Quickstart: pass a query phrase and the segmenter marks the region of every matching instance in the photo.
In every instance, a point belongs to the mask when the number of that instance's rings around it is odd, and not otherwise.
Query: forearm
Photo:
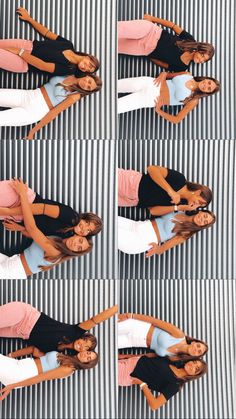
[[[165,112],[164,111],[160,109],[156,109],[156,111],[158,114],[158,115],[162,117],[166,120],[174,124],[176,124],[182,121],[182,119],[185,119],[183,118],[179,118],[175,115],[170,115],[169,113]]]
[[[49,31],[47,27],[38,22],[31,17],[27,20],[33,28],[40,34],[45,37],[48,32]]]
[[[32,213],[31,206],[28,201],[26,193],[25,192],[20,194],[21,203],[22,213],[24,221],[25,228],[29,234],[31,234],[31,230],[35,229],[36,225],[34,218]]]
[[[34,349],[34,346],[28,346],[30,347],[26,347],[10,353],[12,358],[15,358],[23,356],[32,354]]]
[[[90,319],[81,323],[80,324],[79,326],[84,329],[87,330],[89,330],[99,324],[108,319],[116,314],[118,310],[118,306],[116,305],[112,307],[107,309],[102,312],[95,315]]]
[[[165,179],[165,178],[162,173],[160,168],[157,166],[149,166],[147,169],[147,171],[152,180],[159,186],[164,190],[166,191],[169,196],[175,192],[173,189]]]
[[[168,69],[169,65],[169,64],[160,60],[153,58],[151,58],[151,61],[155,64],[163,68]]]
[[[55,65],[54,63],[46,62],[40,59],[25,51],[24,51],[22,55],[21,56],[24,60],[25,61],[32,66],[39,69],[39,70],[51,73],[53,73],[55,69]]]
[[[166,400],[163,395],[162,395],[155,397],[150,390],[146,384],[142,389],[144,395],[148,403],[148,404],[152,410],[156,410],[160,407],[164,405],[166,402]]]
[[[17,206],[19,207],[10,208],[0,207],[0,216],[15,216],[22,215],[22,210],[21,206]],[[44,204],[38,203],[40,204],[30,204],[30,206],[31,210],[34,215],[42,215],[44,211]]]
[[[159,206],[149,207],[149,211],[152,215],[159,216],[160,216],[174,212],[174,205],[170,206]]]

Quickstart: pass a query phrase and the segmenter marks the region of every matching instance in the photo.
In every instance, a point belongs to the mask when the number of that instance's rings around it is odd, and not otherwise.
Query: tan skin
[[[143,385],[140,389],[143,393],[145,397],[150,408],[154,411],[163,406],[167,401],[164,395],[160,393],[156,398],[148,387],[148,385],[138,378],[132,377],[132,384],[141,386],[143,383]],[[185,364],[184,368],[178,368],[173,365],[169,366],[175,375],[177,377],[181,379],[187,376],[195,376],[199,374],[202,370],[202,365],[200,361],[196,360],[197,361],[190,361]],[[139,358],[143,356],[150,357],[156,357],[156,354],[146,354],[137,357]],[[132,357],[132,355],[125,355],[126,358]],[[124,358],[119,356],[119,360]]]
[[[60,252],[54,247],[50,239],[46,236],[37,228],[30,206],[28,202],[27,193],[28,185],[24,184],[22,180],[14,180],[11,185],[19,195],[21,200],[21,206],[24,219],[25,227],[29,235],[45,252],[44,257],[51,257],[56,258],[60,256]],[[73,235],[75,236],[63,240],[67,247],[74,252],[84,251],[90,246],[86,238],[77,235]],[[32,275],[23,253],[20,256],[23,267],[27,276]]]
[[[88,331],[107,320],[114,316],[118,311],[118,305],[115,305],[107,309],[106,309],[87,320],[83,321],[79,324],[79,327],[87,331]],[[91,349],[91,341],[80,338],[73,342],[69,343],[60,343],[55,350],[73,349],[78,352]],[[9,356],[14,358],[26,355],[30,353],[35,357],[39,357],[45,354],[40,350],[34,346],[32,353],[31,350],[32,346],[29,347],[26,347],[16,351],[10,353]]]
[[[35,20],[31,17],[26,9],[19,7],[17,10],[20,20],[30,23],[37,32],[47,39],[52,40],[57,40],[58,35],[52,32],[46,27],[41,24]],[[66,50],[62,53],[70,62],[78,65],[79,70],[86,72],[93,73],[96,69],[93,63],[89,57],[76,54],[73,50]],[[25,50],[21,57],[21,58],[29,64],[35,67],[44,72],[53,73],[55,69],[55,63],[46,62],[34,56],[30,53]],[[12,53],[18,55],[21,49],[12,47],[5,49]]]
[[[60,365],[60,366],[52,370],[46,372],[42,372],[42,368],[40,358],[34,360],[36,364],[38,371],[38,375],[33,377],[7,386],[0,390],[0,401],[4,400],[9,394],[12,390],[18,387],[26,387],[43,382],[55,379],[59,379],[68,377],[74,373],[75,369],[71,367],[67,366]],[[88,351],[84,351],[77,354],[78,359],[83,363],[87,363],[95,359],[96,359],[96,353]],[[33,347],[31,347],[28,349],[33,351]],[[32,351],[28,353],[33,353]]]
[[[181,342],[171,346],[166,350],[174,355],[182,353],[192,356],[198,356],[198,357],[202,356],[206,349],[206,346],[199,342],[194,341],[188,345],[185,337],[185,333],[180,329],[174,325],[165,321],[149,316],[141,314],[131,313],[118,314],[118,321],[124,321],[131,318],[143,321],[150,324],[150,327],[146,339],[147,347],[150,347],[153,332],[155,326],[163,330],[168,333],[175,338],[182,338]]]
[[[181,74],[191,74],[187,72],[177,73],[170,73],[163,72],[153,81],[156,86],[160,86],[160,93],[159,97],[155,102],[155,109],[158,114],[165,119],[170,122],[176,124],[180,123],[198,104],[200,99],[194,98],[189,101],[185,104],[183,104],[183,108],[179,111],[177,115],[172,115],[162,110],[162,106],[166,105],[168,106],[170,102],[168,86],[166,82],[167,79],[172,79],[177,76]],[[185,85],[189,90],[189,96],[197,89],[198,89],[205,93],[210,93],[215,91],[216,85],[214,81],[206,78],[202,81],[198,82],[193,79],[186,82]]]
[[[199,64],[205,63],[209,58],[208,54],[207,54],[203,52],[196,51],[190,52],[191,51],[187,51],[182,53],[180,57],[180,59],[184,64],[188,65],[192,62]],[[156,17],[153,16],[148,14],[144,14],[144,19],[149,21],[153,23],[156,23],[171,29],[175,32],[176,35],[180,35],[183,30],[181,27],[170,21]],[[160,66],[168,70],[169,66],[169,64],[157,59],[152,58],[151,61],[155,64]]]

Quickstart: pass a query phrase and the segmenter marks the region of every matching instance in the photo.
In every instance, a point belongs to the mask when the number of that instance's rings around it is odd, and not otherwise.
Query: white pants
[[[136,347],[147,347],[146,338],[151,325],[146,322],[134,319],[128,319],[124,321],[118,322],[118,349]]]
[[[0,381],[4,386],[16,383],[38,375],[38,370],[35,362],[32,358],[28,358],[19,360],[5,356],[0,353]]]
[[[160,91],[160,87],[154,86],[154,77],[135,77],[131,78],[119,79],[117,85],[118,93],[131,93],[118,99],[118,114],[128,112],[136,109],[145,108],[150,108],[155,107],[155,100],[159,97]]]
[[[49,108],[44,98],[40,89],[39,88],[35,90],[5,89],[0,89],[0,107],[12,108],[0,112],[0,126],[23,126],[38,122],[40,120],[49,112]]]
[[[142,221],[136,221],[132,220],[122,217],[118,216],[118,249],[123,252],[129,254],[137,254],[142,253],[147,251],[151,248],[150,243],[154,242],[158,243],[157,237],[154,229],[150,220]]]
[[[0,253],[0,279],[26,279],[27,277],[23,266],[19,255],[17,254],[10,257],[4,254]]]

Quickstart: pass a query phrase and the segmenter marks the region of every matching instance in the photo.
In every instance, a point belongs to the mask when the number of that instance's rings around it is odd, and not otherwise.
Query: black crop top
[[[184,71],[188,70],[189,66],[183,63],[180,58],[183,53],[176,44],[175,46],[176,41],[181,40],[195,41],[192,35],[184,30],[181,32],[179,36],[171,34],[167,31],[163,30],[160,38],[155,49],[149,54],[149,58],[157,59],[169,64],[168,69],[170,71],[176,71],[174,72]]]
[[[143,355],[138,361],[134,370],[130,375],[134,377],[138,378],[147,384],[150,389],[158,392],[164,395],[167,401],[178,392],[180,388],[180,384],[177,379],[175,375],[169,366],[170,362],[167,358],[158,357],[154,358],[150,358]]]
[[[57,321],[51,318],[43,313],[42,312],[38,320],[35,324],[30,334],[29,338],[29,342],[36,347],[42,351],[47,352],[57,350],[60,343],[70,343],[82,337],[87,331],[79,327],[79,324],[73,325],[68,324]]]
[[[47,39],[43,41],[34,40],[33,43],[32,55],[46,62],[55,63],[55,68],[54,72],[49,74],[58,75],[68,75],[76,73],[77,77],[85,75],[83,72],[79,71],[79,69],[67,60],[63,53],[66,50],[70,50],[74,51],[74,47],[72,42],[60,36],[58,36],[56,40],[49,40]],[[38,69],[33,66],[29,66],[31,70],[38,71]]]
[[[149,174],[143,174],[140,182],[138,191],[139,201],[138,206],[144,208],[156,206],[169,206],[174,204],[170,201],[172,200],[165,190],[163,189],[152,180]],[[171,169],[167,169],[168,173],[165,179],[168,184],[176,191],[180,190],[180,189],[186,185],[186,180],[185,176],[181,173],[177,171]],[[181,201],[180,204],[187,203],[182,201]]]

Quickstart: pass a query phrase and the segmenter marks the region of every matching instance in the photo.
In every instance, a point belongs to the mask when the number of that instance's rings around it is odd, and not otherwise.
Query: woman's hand
[[[126,320],[130,318],[131,318],[131,313],[121,313],[123,314],[118,314],[118,321],[121,322]]]
[[[18,55],[20,51],[20,48],[14,47],[9,47],[4,49],[7,50],[7,51],[12,53],[16,55]]]
[[[173,192],[168,193],[171,199],[171,203],[176,204],[176,205],[180,202],[181,198],[180,194],[176,192],[173,189]]]
[[[18,7],[16,11],[16,12],[21,20],[26,21],[30,21],[31,16],[30,15],[27,10],[22,7]]]
[[[153,81],[154,85],[158,87],[159,85],[160,87],[161,83],[165,81],[167,77],[167,72],[164,71],[160,73],[158,77],[156,77]]]
[[[7,397],[14,387],[10,385],[7,386],[0,390],[0,401],[4,400]]]
[[[153,22],[152,21],[152,16],[148,14],[144,14],[143,19],[146,20]]]
[[[143,381],[135,377],[132,379],[132,384],[137,385],[139,385],[143,383]]]
[[[35,134],[33,130],[34,129],[30,130],[26,137],[23,138],[26,140],[33,140],[34,138],[34,134]]]
[[[150,245],[148,246],[151,246],[151,250],[150,248],[146,253],[146,258],[150,257],[156,254],[159,255],[162,253],[161,245],[157,244],[159,243],[153,242],[148,244]]]
[[[182,204],[184,205],[179,205],[178,208],[180,211],[194,211],[198,209],[199,208],[199,204],[185,204],[187,205]]]
[[[45,355],[45,353],[41,351],[36,347],[34,347],[32,354],[34,358],[39,358]]]
[[[155,100],[155,110],[157,113],[161,110],[162,106],[166,105],[165,104],[162,98],[161,97],[157,97],[159,98]]]
[[[13,189],[20,195],[25,195],[28,189],[28,185],[26,183],[25,184],[21,178],[19,179],[13,179],[10,184]]]
[[[18,231],[20,232],[25,230],[25,227],[11,220],[5,220],[4,222],[3,220],[3,225],[6,230],[13,231]]]

